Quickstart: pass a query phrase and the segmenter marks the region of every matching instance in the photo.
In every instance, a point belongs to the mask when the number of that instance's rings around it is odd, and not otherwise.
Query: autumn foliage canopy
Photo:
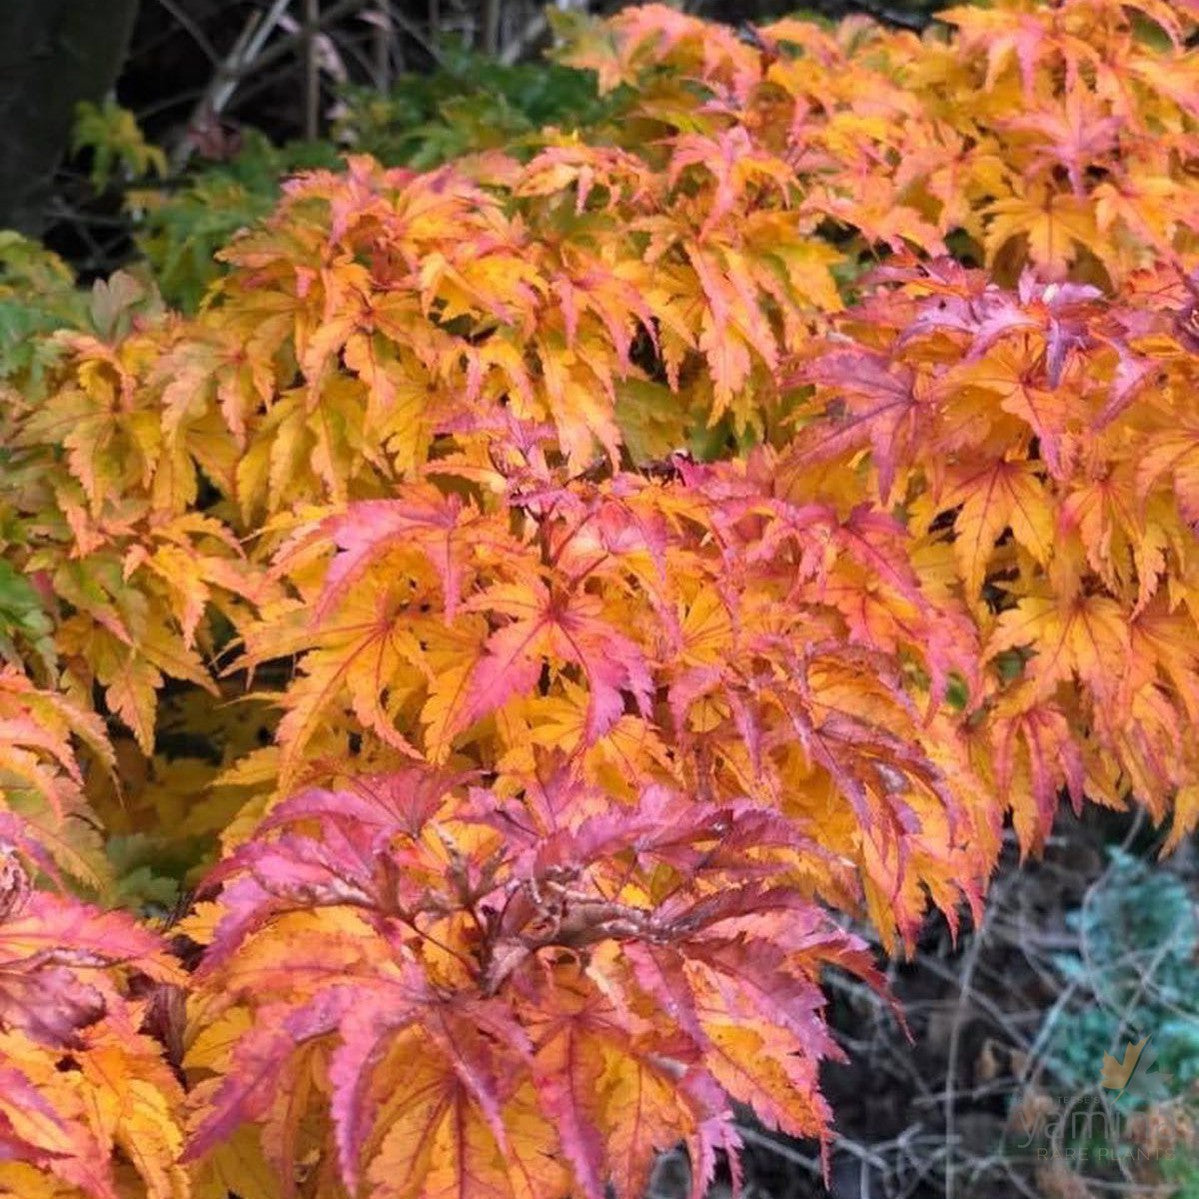
[[[99,286],[80,326],[40,338],[4,386],[0,528],[4,666],[0,694],[0,1194],[29,1199],[415,1199],[639,1196],[655,1152],[686,1142],[698,1192],[738,1141],[733,1104],[794,1135],[830,1135],[817,1067],[839,1052],[822,1017],[825,969],[883,982],[844,917],[868,919],[893,949],[911,948],[928,910],[979,910],[1009,822],[1027,853],[1043,845],[1060,801],[1143,805],[1174,846],[1199,823],[1199,70],[1196,0],[1007,0],[950,10],[923,39],[853,19],[834,31],[791,19],[743,34],[652,5],[575,32],[562,54],[614,96],[613,118],[421,174],[351,157],[345,171],[296,178],[272,218],[235,239],[198,314],[172,314],[129,275]],[[195,901],[165,919],[122,857],[140,844],[197,861]]]

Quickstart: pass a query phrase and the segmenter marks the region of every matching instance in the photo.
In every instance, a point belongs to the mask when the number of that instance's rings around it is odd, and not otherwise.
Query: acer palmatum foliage
[[[0,676],[3,859],[0,962],[0,1068],[28,1100],[0,1113],[0,1189],[31,1196],[401,1197],[639,1193],[655,1151],[686,1140],[699,1192],[722,1151],[736,1157],[735,1101],[789,1132],[829,1138],[818,1063],[837,1052],[822,1018],[821,971],[843,967],[878,985],[863,945],[839,929],[840,916],[866,916],[891,946],[912,945],[927,908],[979,910],[1009,816],[1026,852],[1044,843],[1060,798],[1143,803],[1175,844],[1199,822],[1195,387],[1199,373],[1195,5],[1076,0],[948,12],[951,37],[781,21],[746,38],[660,6],[632,9],[574,39],[563,54],[624,96],[609,123],[415,174],[362,159],[293,181],[275,214],[224,251],[227,271],[196,316],[169,314],[127,276],[96,289],[88,327],[39,341],[2,410],[4,558],[40,613],[0,646],[16,665]],[[177,845],[219,833],[224,852],[184,929],[203,947],[183,1015],[176,970],[137,924],[65,897],[56,880],[111,897],[95,814],[123,833]],[[175,1050],[182,1048],[191,1133],[183,1150]],[[170,1067],[142,1028],[171,1042]]]
[[[968,621],[928,600],[903,554],[904,530],[886,515],[787,501],[772,453],[761,449],[744,463],[705,467],[679,462],[669,481],[622,473],[597,484],[532,461],[464,492],[461,466],[448,457],[431,470],[444,484],[400,484],[396,499],[363,501],[293,534],[275,569],[296,588],[247,637],[251,662],[300,653],[279,731],[278,790],[320,786],[272,808],[260,830],[215,872],[221,897],[197,922],[212,940],[197,980],[195,1070],[219,1075],[198,1088],[197,1149],[221,1147],[240,1122],[257,1121],[274,1169],[292,1175],[299,1133],[293,1095],[329,1075],[332,1135],[343,1182],[418,1196],[467,1176],[499,1193],[559,1194],[564,1166],[589,1195],[613,1178],[628,1193],[640,1186],[655,1151],[686,1135],[703,1181],[719,1148],[734,1146],[729,1096],[793,1133],[825,1135],[828,1114],[815,1082],[818,1060],[831,1052],[816,981],[823,963],[869,972],[861,946],[830,925],[820,902],[852,911],[862,895],[885,933],[914,934],[929,892],[952,917],[961,897],[978,900],[998,837],[999,810],[982,801],[951,722],[927,710],[955,667],[968,674],[977,655]],[[252,1033],[235,1045],[218,1030],[250,1012]],[[430,1073],[411,1073],[414,1052]]]
[[[127,979],[131,971],[165,989],[183,982],[183,974],[158,938],[124,913],[106,912],[31,885],[22,860],[30,845],[3,822],[0,831],[0,1196],[31,1197],[84,1194],[111,1199],[131,1193],[173,1199],[188,1194],[188,1180],[179,1159],[183,1148],[183,1089],[163,1056],[161,1044],[143,1029],[148,1000],[131,998]]]
[[[69,871],[88,884],[96,884],[93,846],[79,835],[82,774],[71,745],[71,733],[101,752],[103,734],[93,716],[73,711],[61,697],[36,690],[7,669],[0,673],[0,764],[5,776],[0,803],[0,1195],[34,1199],[83,1194],[108,1199],[137,1193],[155,1199],[183,1199],[189,1183],[179,1160],[183,1147],[183,1088],[163,1056],[162,1045],[142,1028],[147,1007],[157,996],[166,1002],[186,977],[161,940],[126,913],[105,911],[70,896],[62,882]]]
[[[517,797],[424,767],[357,779],[342,791],[308,790],[276,807],[255,837],[218,867],[222,913],[200,971],[202,1035],[221,1043],[220,1078],[196,1088],[204,1116],[190,1151],[218,1148],[246,1120],[262,1124],[264,1151],[280,1178],[294,1177],[298,1158],[326,1148],[325,1128],[296,1124],[296,1099],[326,1088],[338,1171],[348,1190],[419,1196],[467,1187],[496,1195],[603,1194],[607,1180],[628,1194],[642,1187],[656,1150],[684,1136],[703,1179],[710,1176],[717,1151],[736,1145],[727,1096],[751,1103],[771,1122],[799,1135],[822,1135],[829,1115],[816,1086],[817,1062],[837,1052],[821,1017],[820,971],[830,963],[874,976],[862,944],[840,932],[791,878],[813,849],[778,811],[750,801],[703,801],[657,784],[620,799],[546,758],[543,775]]]
[[[815,386],[786,459],[794,471],[820,466],[810,494],[838,493],[851,478],[875,504],[901,504],[914,556],[954,575],[977,628],[985,683],[966,725],[975,766],[1008,801],[1023,846],[1036,847],[1048,833],[1060,791],[1119,807],[1130,790],[1160,821],[1176,797],[1175,845],[1198,819],[1194,741],[1188,734],[1199,696],[1196,652],[1196,425],[1189,409],[1199,375],[1195,325],[1196,283],[1170,269],[1129,279],[1121,302],[1106,301],[1094,287],[1024,281],[1013,295],[990,285],[983,274],[944,264],[882,272],[890,280],[840,324],[847,339],[833,349],[817,349],[796,371]],[[848,465],[870,449],[870,470],[856,475]]]

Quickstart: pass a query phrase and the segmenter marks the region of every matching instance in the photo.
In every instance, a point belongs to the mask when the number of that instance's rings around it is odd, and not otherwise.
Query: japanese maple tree
[[[1199,541],[1199,328],[1199,63],[1193,2],[1008,1],[944,13],[949,35],[782,21],[746,36],[655,5],[574,32],[561,56],[620,92],[614,115],[578,135],[548,129],[510,153],[483,152],[429,173],[385,168],[365,157],[291,181],[275,214],[224,250],[225,271],[194,317],[169,312],[127,275],[98,288],[86,322],[41,341],[4,411],[3,562],[26,575],[0,681],[0,1076],[17,1088],[0,1096],[0,1194],[226,1198],[504,1196],[638,1195],[657,1151],[686,1142],[699,1195],[724,1153],[737,1168],[736,1102],[791,1134],[831,1138],[819,1062],[840,1053],[824,1020],[823,972],[838,968],[883,985],[849,918],[867,919],[891,949],[911,948],[931,906],[952,924],[981,908],[1009,818],[1025,852],[1044,844],[1060,800],[1143,804],[1174,846],[1199,823]],[[156,934],[100,907],[122,894],[101,851],[104,825],[125,837],[220,847],[169,954]]]

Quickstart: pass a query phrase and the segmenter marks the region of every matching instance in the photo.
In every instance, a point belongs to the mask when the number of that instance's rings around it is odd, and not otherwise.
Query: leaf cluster
[[[882,985],[843,917],[867,917],[890,947],[912,949],[927,910],[978,913],[1010,819],[1025,853],[1043,845],[1060,800],[1143,804],[1173,846],[1199,821],[1197,577],[1199,302],[1193,6],[1070,0],[1049,8],[1012,1],[946,13],[952,37],[783,21],[745,37],[656,5],[578,31],[563,55],[619,107],[584,130],[547,129],[428,168],[383,165],[364,153],[289,181],[278,204],[220,251],[224,269],[193,313],[171,311],[145,276],[117,275],[11,358],[0,425],[0,644],[12,661],[0,689],[4,824],[0,943],[46,924],[61,949],[0,970],[1,1069],[45,1100],[0,1109],[0,1195],[208,1197],[518,1195],[636,1193],[657,1150],[686,1141],[698,1194],[723,1153],[736,1162],[735,1102],[793,1134],[831,1136],[818,1065],[838,1052],[823,1020],[822,972],[842,968]],[[178,932],[186,976],[144,927],[71,898],[162,904],[171,894],[145,862],[156,845],[201,887]],[[89,1100],[93,1040],[140,1086]],[[13,244],[19,269],[58,275],[55,265]]]

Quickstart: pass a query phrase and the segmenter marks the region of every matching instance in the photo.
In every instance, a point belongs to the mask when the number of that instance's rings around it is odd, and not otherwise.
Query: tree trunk
[[[0,0],[0,228],[14,228],[34,237],[44,230],[53,174],[68,141],[77,104],[87,99],[98,103],[112,89],[126,54],[139,0]]]

